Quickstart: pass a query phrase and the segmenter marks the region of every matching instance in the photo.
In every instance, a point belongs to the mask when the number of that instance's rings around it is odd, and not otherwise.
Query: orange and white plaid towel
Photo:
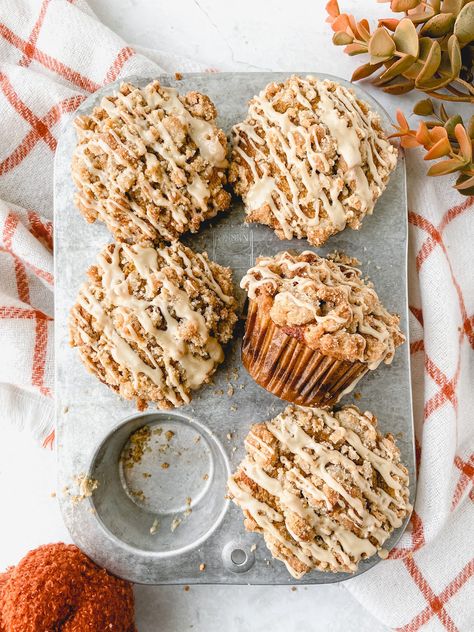
[[[410,527],[388,561],[379,564],[367,574],[346,582],[345,587],[385,624],[409,632],[421,629],[467,632],[474,630],[473,550],[474,534],[474,493],[472,487],[474,472],[474,277],[472,259],[474,235],[474,198],[462,198],[450,188],[446,178],[427,180],[424,165],[415,153],[408,157],[410,244],[410,326],[419,477],[417,499]],[[4,423],[9,419],[28,425],[44,438],[52,428],[53,350],[53,309],[52,200],[53,158],[61,126],[88,94],[123,75],[151,75],[166,71],[199,70],[196,65],[154,52],[140,55],[99,22],[83,0],[2,0],[0,7],[0,233],[0,408]],[[308,612],[308,628],[314,613]]]

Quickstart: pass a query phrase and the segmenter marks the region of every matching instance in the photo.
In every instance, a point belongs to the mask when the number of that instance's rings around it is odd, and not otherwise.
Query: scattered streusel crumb
[[[51,491],[50,497],[52,498],[56,498],[56,493],[54,490],[52,493]]]
[[[202,478],[204,481],[208,480],[209,476],[207,473],[205,474],[204,474]]]
[[[234,387],[231,385],[229,385],[227,391],[227,395],[230,397],[232,397],[234,393]]]
[[[171,532],[173,532],[178,528],[182,521],[182,519],[178,517],[175,517],[172,522],[170,528]]]
[[[158,532],[159,528],[159,521],[156,517],[151,527],[150,528],[150,534],[154,535],[155,534]]]
[[[165,436],[168,442],[169,441],[175,436],[175,433],[173,431],[169,430],[165,432]]]
[[[206,564],[202,563],[201,563],[199,567],[199,571],[203,572],[206,568]]]
[[[161,468],[164,469],[168,469],[170,467],[169,463],[165,462],[164,461],[161,465]]]
[[[185,585],[183,589],[186,593],[187,592],[190,590],[190,586],[189,585]]]
[[[125,451],[122,454],[121,458],[123,466],[127,469],[131,469],[135,464],[140,463],[145,452],[150,450],[149,443],[151,435],[151,430],[148,425],[144,425],[136,431],[130,436],[128,444]]]
[[[183,77],[182,73],[179,72],[175,72],[175,76],[174,74],[176,80],[179,81],[183,79]]]
[[[85,474],[82,474],[75,477],[74,482],[78,486],[79,492],[77,495],[70,495],[71,500],[75,505],[87,498],[92,496],[93,492],[98,488],[99,483],[97,480],[90,477]]]
[[[250,551],[253,552],[257,549],[257,545],[256,544],[252,544],[250,548]]]

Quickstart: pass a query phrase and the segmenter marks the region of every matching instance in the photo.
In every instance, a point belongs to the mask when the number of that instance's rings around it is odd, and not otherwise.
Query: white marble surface
[[[90,4],[101,20],[130,43],[186,56],[221,70],[319,70],[349,78],[355,62],[331,46],[329,29],[325,23],[324,0],[241,0],[237,3],[224,0],[91,0]],[[199,632],[238,632],[246,630],[253,632],[316,632],[330,630],[334,632],[381,632],[388,629],[378,623],[341,585],[300,588],[293,592],[289,587],[254,587],[210,586],[191,587],[187,593],[180,587],[136,587],[138,632],[183,632],[188,629]],[[56,501],[51,495],[55,490],[55,453],[42,449],[28,435],[9,425],[5,411],[1,411],[0,428],[2,455],[0,462],[0,481],[2,516],[0,523],[0,569],[16,562],[28,550],[42,543],[69,540]],[[388,5],[378,5],[372,0],[342,0],[341,6],[374,17],[388,12]],[[379,99],[387,106],[389,101],[378,94]]]

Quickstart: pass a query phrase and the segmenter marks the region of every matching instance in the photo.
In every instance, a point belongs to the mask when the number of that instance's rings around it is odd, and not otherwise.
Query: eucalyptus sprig
[[[391,18],[379,20],[377,28],[372,32],[366,19],[356,20],[353,15],[341,13],[337,0],[330,0],[327,4],[328,20],[334,32],[333,44],[345,47],[344,51],[351,56],[366,53],[370,56],[369,61],[355,70],[351,80],[359,80],[370,76],[379,71],[373,82],[389,94],[403,94],[415,89],[440,100],[474,102],[473,71],[474,49],[474,0],[389,0],[392,12],[405,14],[401,19]]]

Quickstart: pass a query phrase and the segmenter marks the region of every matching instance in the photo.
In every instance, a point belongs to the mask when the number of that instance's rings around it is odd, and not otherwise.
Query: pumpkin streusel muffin
[[[304,406],[331,406],[352,389],[367,371],[376,369],[381,362],[391,363],[395,350],[405,339],[399,328],[399,316],[389,313],[381,303],[371,283],[361,280],[361,272],[355,265],[359,262],[339,254],[326,259],[308,250],[299,254],[282,252],[273,257],[261,257],[242,279],[241,286],[248,293],[249,307],[242,349],[243,364],[258,384],[283,399]]]
[[[180,96],[175,89],[164,87],[156,80],[141,89],[125,82],[116,94],[104,97],[91,115],[76,117],[77,144],[72,161],[72,176],[77,189],[75,204],[88,222],[98,219],[104,222],[117,240],[133,243],[161,239],[171,241],[187,231],[196,232],[202,222],[230,206],[230,194],[224,190],[227,146],[226,136],[216,125],[216,108],[208,96],[195,92]]]
[[[235,312],[236,307],[230,270],[210,261],[207,254],[199,254],[177,242],[169,246],[156,249],[140,245],[108,244],[98,257],[97,264],[89,269],[87,282],[81,287],[76,303],[71,310],[69,323],[71,346],[78,347],[81,359],[87,369],[124,398],[136,401],[139,410],[144,410],[151,401],[164,410],[190,402],[190,391],[198,388],[209,379],[224,358],[221,344],[229,341],[237,318]]]
[[[280,239],[305,238],[313,245],[320,246],[332,235],[348,227],[359,229],[364,216],[372,213],[375,203],[385,188],[390,174],[396,166],[397,150],[390,144],[382,127],[379,115],[373,111],[348,88],[329,80],[323,81],[311,76],[303,77],[293,76],[282,83],[271,83],[257,96],[251,98],[247,119],[233,127],[233,146],[229,180],[233,185],[235,193],[242,196],[247,214],[247,221],[260,223],[272,227]]]
[[[407,469],[400,462],[400,453],[391,434],[383,436],[377,430],[377,420],[371,412],[362,413],[356,406],[348,406],[336,412],[290,406],[272,420],[253,425],[245,441],[247,455],[228,481],[229,497],[244,511],[246,530],[262,533],[266,544],[274,557],[284,562],[291,575],[298,579],[311,570],[338,572],[355,572],[361,559],[366,559],[379,551],[382,557],[386,552],[380,549],[394,529],[400,527],[410,511]]]

